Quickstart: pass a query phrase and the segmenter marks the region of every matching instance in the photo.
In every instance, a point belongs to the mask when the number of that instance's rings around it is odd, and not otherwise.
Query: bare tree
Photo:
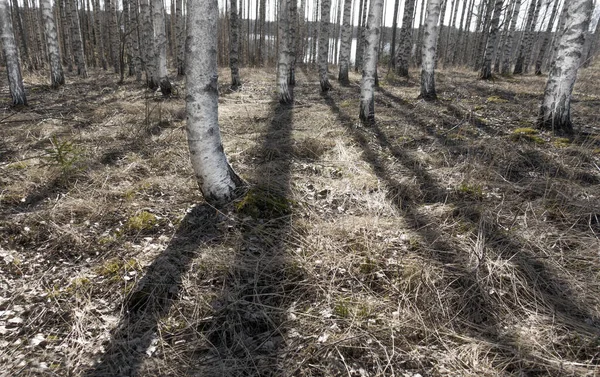
[[[503,0],[496,0],[491,21],[491,24],[483,61],[481,74],[480,79],[488,80],[492,78],[492,61],[497,45],[497,41],[500,18],[502,11]]]
[[[332,88],[328,78],[328,63],[329,41],[330,18],[331,0],[322,0],[321,5],[321,27],[319,37],[318,69],[321,91],[324,92],[328,91]]]
[[[507,35],[507,40],[504,46],[502,63],[501,72],[502,75],[508,75],[510,72],[512,51],[515,31],[521,5],[521,0],[516,0],[516,1],[512,15],[510,18],[510,29]],[[504,21],[508,23],[508,20]]]
[[[289,88],[289,82],[290,62],[291,58],[290,53],[289,22],[289,6],[290,0],[279,0],[279,12],[278,33],[279,45],[278,68],[278,79],[279,101],[285,104],[292,102],[292,97]]]
[[[21,75],[21,71],[15,39],[13,30],[12,19],[10,11],[10,7],[7,0],[0,0],[0,38],[2,42],[2,49],[7,69],[10,93],[12,97],[12,101],[13,105],[27,105],[27,101]]]
[[[535,66],[535,75],[542,75],[542,65],[544,57],[546,54],[547,50],[550,40],[550,38],[555,21],[557,13],[558,8],[559,0],[554,0],[554,3],[549,21],[546,30],[544,34],[544,38],[536,59]]]
[[[61,60],[58,42],[58,37],[50,0],[41,0],[41,8],[49,55],[50,67],[50,75],[51,87],[55,89],[62,85],[64,85],[65,81]]]
[[[171,94],[172,88],[168,75],[167,68],[167,42],[165,24],[165,13],[163,0],[152,0],[152,7],[151,11],[154,29],[154,36],[156,40],[156,54],[155,59],[160,89],[163,96],[167,96]]]
[[[184,62],[185,58],[184,53],[184,44],[185,40],[184,35],[185,30],[183,14],[183,0],[176,0],[176,18],[175,25],[176,33],[177,54],[176,59],[177,75],[181,76],[185,74],[185,66]]]
[[[438,23],[440,12],[440,4],[442,0],[428,0],[426,17],[424,29],[422,57],[421,88],[420,97],[426,100],[434,100],[438,98],[435,90],[435,61],[439,28]]]
[[[556,60],[550,71],[546,86],[538,120],[538,127],[551,130],[556,134],[573,134],[573,129],[570,113],[570,103],[572,91],[576,80],[579,67],[581,61],[584,43],[584,35],[588,30],[593,7],[593,0],[570,0],[564,5],[568,7],[564,32],[560,38]]]
[[[87,77],[87,70],[83,47],[81,32],[80,28],[79,13],[77,9],[77,2],[74,0],[66,0],[66,9],[69,22],[71,29],[71,39],[74,56],[75,64],[77,67],[77,74],[83,77]]]
[[[186,100],[187,124],[186,128],[191,161],[199,187],[205,199],[210,203],[218,205],[233,199],[244,185],[243,181],[233,170],[228,162],[222,146],[218,120],[217,41],[218,6],[217,0],[208,0],[204,1],[192,0],[188,2],[186,52],[186,85],[187,93]]]
[[[349,82],[349,76],[348,76],[350,64],[351,41],[352,35],[351,14],[352,0],[345,0],[343,11],[343,24],[341,37],[341,41],[339,65],[339,70],[338,79],[342,84],[347,85]]]
[[[371,0],[365,35],[365,46],[363,72],[361,84],[361,96],[359,118],[363,121],[368,122],[373,121],[375,117],[374,104],[374,93],[379,44],[379,40],[381,33],[381,25],[382,21],[384,0]]]
[[[406,0],[404,4],[404,10],[400,35],[400,44],[396,60],[396,73],[403,77],[409,77],[409,67],[412,43],[412,27],[415,4],[415,0]]]
[[[230,32],[229,43],[230,47],[229,56],[229,63],[231,74],[231,88],[235,90],[241,85],[239,73],[239,28],[237,6],[237,0],[230,0]]]

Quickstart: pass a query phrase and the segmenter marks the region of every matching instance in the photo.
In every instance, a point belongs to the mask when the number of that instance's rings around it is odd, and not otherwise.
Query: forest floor
[[[276,100],[274,69],[242,69],[243,88],[235,93],[227,89],[228,71],[221,71],[220,122],[225,150],[235,170],[252,185],[246,196],[220,211],[204,203],[192,174],[186,143],[183,81],[177,82],[175,97],[164,100],[133,81],[117,86],[115,76],[95,71],[88,80],[69,76],[65,87],[50,91],[42,75],[24,75],[30,106],[23,108],[2,107],[0,114],[0,376],[517,376],[600,376],[600,85],[600,67],[580,71],[571,109],[578,133],[572,138],[558,138],[533,128],[546,77],[522,76],[483,82],[467,70],[441,70],[437,75],[438,102],[420,101],[416,70],[409,81],[383,75],[376,97],[376,123],[368,126],[358,123],[359,76],[353,73],[351,86],[341,87],[331,74],[333,91],[321,95],[316,72],[298,68],[294,106],[280,106]],[[6,82],[3,78],[3,103],[8,103]]]

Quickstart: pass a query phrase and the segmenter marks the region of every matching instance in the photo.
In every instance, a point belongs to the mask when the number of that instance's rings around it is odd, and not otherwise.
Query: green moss
[[[127,221],[126,228],[131,231],[146,231],[152,229],[157,222],[157,219],[155,215],[146,211],[143,211],[131,217]]]
[[[292,201],[288,199],[284,196],[275,192],[258,188],[251,188],[242,199],[235,204],[235,207],[238,213],[256,218],[274,218],[289,215],[292,210]]]
[[[545,140],[539,136],[539,131],[533,128],[529,127],[522,127],[514,130],[510,138],[514,141],[520,141],[533,142],[537,144],[541,144],[545,143]]]
[[[361,264],[359,268],[360,272],[367,275],[368,274],[372,274],[377,269],[377,265],[373,260],[368,257],[366,257],[364,262],[362,263]]]
[[[501,98],[497,96],[491,96],[487,98],[487,102],[492,103],[508,103],[509,101],[505,99]]]
[[[560,138],[555,138],[552,143],[553,143],[553,145],[559,148],[564,148],[570,146],[571,142],[572,141],[568,138],[564,138],[558,137]]]
[[[354,105],[353,101],[349,100],[345,100],[340,103],[339,107],[344,108],[346,108],[354,106]]]
[[[122,275],[131,271],[137,271],[141,270],[141,266],[135,259],[123,260],[115,258],[107,261],[101,266],[97,268],[95,272],[99,275],[104,277],[111,278],[115,277],[120,278]]]
[[[456,192],[461,196],[479,200],[483,198],[483,191],[481,186],[476,184],[461,183],[456,189]]]
[[[334,310],[334,314],[339,317],[342,318],[348,318],[350,315],[350,308],[348,302],[344,300],[341,300],[335,305]]]

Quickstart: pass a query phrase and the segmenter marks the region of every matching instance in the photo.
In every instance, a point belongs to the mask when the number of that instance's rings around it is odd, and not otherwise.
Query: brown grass
[[[221,87],[220,120],[226,152],[236,170],[253,186],[247,195],[220,212],[204,203],[195,184],[187,155],[182,81],[179,96],[163,101],[132,81],[117,87],[115,77],[96,72],[86,81],[71,77],[61,91],[50,91],[39,76],[25,77],[31,106],[25,109],[3,108],[0,120],[0,362],[6,375],[114,376],[119,375],[170,376],[264,376],[594,376],[600,374],[600,168],[600,127],[597,114],[599,88],[591,84],[599,69],[582,70],[574,95],[572,113],[579,132],[573,139],[559,139],[545,132],[532,131],[545,77],[523,76],[484,82],[467,70],[441,71],[437,83],[440,100],[432,104],[418,100],[418,81],[385,77],[376,98],[377,123],[367,127],[358,123],[358,74],[348,87],[337,86],[325,97],[319,93],[316,72],[300,69],[292,108],[276,103],[273,69],[242,69],[243,85],[237,93]]]

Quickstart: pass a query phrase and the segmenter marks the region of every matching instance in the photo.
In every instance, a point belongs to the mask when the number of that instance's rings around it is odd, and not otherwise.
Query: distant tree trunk
[[[488,80],[492,78],[492,59],[494,55],[497,43],[496,43],[498,32],[500,17],[502,10],[503,0],[496,0],[492,17],[490,30],[484,57],[483,62],[481,74],[480,79]]]
[[[538,0],[536,8],[534,15],[533,23],[529,31],[528,36],[527,44],[525,47],[524,63],[524,67],[523,72],[528,74],[532,55],[533,49],[534,44],[537,39],[538,32],[535,31],[539,17],[540,10],[542,6],[542,0]]]
[[[136,81],[141,81],[143,66],[143,60],[141,56],[140,45],[140,27],[139,4],[139,0],[132,0],[132,10],[130,14],[132,22],[131,26],[132,28],[132,37],[133,55],[136,78]]]
[[[99,0],[94,0],[94,30],[96,46],[98,47],[98,52],[100,60],[101,65],[104,70],[107,70],[107,64],[104,45],[103,30],[101,19],[101,11],[99,3]]]
[[[56,26],[54,21],[54,17],[52,11],[52,5],[50,0],[41,0],[41,7],[46,37],[46,41],[48,46],[51,78],[51,87],[55,89],[62,85],[64,85],[65,81],[61,60]]]
[[[258,56],[258,63],[261,67],[265,62],[265,33],[266,29],[265,25],[266,21],[266,0],[260,0],[260,13],[258,19],[255,21],[259,23],[260,28],[260,32],[259,36],[257,58]]]
[[[478,41],[479,41],[477,49],[475,52],[475,61],[474,70],[481,70],[481,64],[483,55],[484,55],[488,37],[489,37],[490,27],[492,16],[492,12],[494,9],[494,0],[487,0],[485,8],[486,9],[484,22],[482,24],[482,31]]]
[[[418,67],[422,64],[423,40],[423,36],[425,25],[425,11],[427,0],[422,0],[420,10],[420,18],[418,27],[418,31],[417,35],[415,53],[415,62]]]
[[[463,31],[466,26],[462,23],[466,20],[464,19],[467,8],[467,4],[465,0],[462,10],[459,24],[459,28],[455,43],[453,44],[451,49],[452,53],[451,64],[456,65],[459,50],[461,46]],[[472,5],[473,0],[469,1]]]
[[[177,54],[176,61],[177,75],[181,76],[185,74],[185,63],[184,65],[185,57],[184,46],[185,40],[184,33],[185,25],[184,27],[183,8],[183,0],[176,0],[176,19],[175,23],[176,33],[175,31],[176,36]]]
[[[321,5],[321,21],[320,19],[321,26],[319,38],[319,43],[318,66],[320,84],[322,93],[328,91],[332,88],[328,78],[328,63],[329,41],[330,15],[331,0],[322,0]]]
[[[71,32],[69,32],[69,23],[67,20],[67,4],[68,0],[57,0],[57,4],[59,4],[60,8],[61,27],[61,31],[63,42],[63,64],[67,66],[67,69],[70,73],[73,69],[71,55],[72,48],[71,37]]]
[[[394,10],[392,22],[392,38],[390,48],[390,67],[395,70],[396,64],[396,45],[397,25],[397,21],[399,10],[399,0],[394,0]],[[412,23],[411,26],[412,29]]]
[[[577,77],[577,73],[581,60],[585,34],[588,30],[593,7],[593,0],[571,0],[564,5],[568,7],[564,33],[560,39],[556,61],[550,71],[546,86],[538,120],[538,127],[551,130],[556,134],[573,134],[573,129],[570,113],[570,103],[572,91]]]
[[[148,87],[153,90],[159,87],[160,84],[157,69],[157,58],[156,45],[154,35],[153,25],[150,13],[150,7],[149,0],[140,0],[140,16],[142,19],[142,43],[140,44],[142,47],[142,54],[146,75],[146,82]]]
[[[239,73],[239,29],[237,9],[237,0],[230,0],[230,35],[229,42],[230,46],[229,59],[229,63],[231,74],[231,88],[236,91],[241,84]]]
[[[444,62],[445,67],[448,63],[452,54],[449,52],[451,43],[454,44],[455,27],[458,11],[458,1],[452,0],[451,13],[451,17],[450,24],[448,30],[443,54]]]
[[[459,46],[461,46],[460,61],[461,59],[462,64],[466,64],[467,60],[467,56],[469,52],[469,48],[471,39],[470,34],[471,34],[470,29],[473,14],[473,10],[475,6],[475,0],[471,0],[467,14],[467,17],[464,29],[464,39],[463,43],[459,42]]]
[[[135,73],[135,68],[133,60],[132,41],[132,35],[130,11],[131,11],[130,0],[122,0],[122,4],[123,8],[122,15],[123,24],[121,40],[121,46],[120,51],[122,51],[120,58],[121,62],[121,83],[123,79],[125,67],[124,66],[126,62],[128,71],[128,76],[133,76]],[[125,60],[125,55],[127,59]]]
[[[544,57],[546,54],[547,48],[549,44],[550,40],[550,35],[551,35],[557,13],[558,8],[559,0],[554,0],[554,3],[551,14],[544,36],[535,64],[535,75],[542,75],[542,65]]]
[[[501,75],[506,75],[510,74],[512,51],[515,31],[521,5],[521,0],[516,0],[513,12],[510,18],[510,30],[508,31],[507,38],[506,42],[504,46],[503,57],[501,71]]]
[[[298,21],[298,17],[297,0],[291,0],[289,7],[289,28],[288,32],[289,38],[289,43],[290,59],[289,64],[288,85],[295,85],[296,81],[295,75],[295,71],[297,55],[297,43]]]
[[[87,77],[87,71],[80,29],[79,14],[77,10],[77,2],[74,0],[66,0],[67,6],[66,8],[71,29],[71,38],[75,61],[75,65],[77,66],[77,74],[83,77]]]
[[[410,59],[412,43],[412,22],[415,5],[415,0],[405,0],[403,17],[402,22],[402,26],[400,32],[400,45],[398,50],[396,66],[396,73],[404,78],[409,76]]]
[[[344,85],[349,85],[349,75],[350,57],[352,37],[351,11],[352,5],[352,0],[345,0],[343,14],[343,22],[340,52],[339,70],[338,81]]]
[[[499,44],[497,48],[495,53],[494,64],[494,73],[500,73],[500,69],[502,57],[502,54],[504,50],[508,35],[510,23],[510,17],[512,13],[515,4],[515,0],[509,0],[504,12],[503,28],[502,32],[499,37]]]
[[[382,21],[384,0],[371,0],[369,13],[365,36],[364,66],[361,84],[361,97],[359,118],[365,122],[369,122],[374,121],[375,117],[374,104],[374,92],[379,44],[379,40],[381,33],[381,27]]]
[[[598,50],[598,47],[600,43],[600,20],[596,23],[596,27],[594,33],[592,34],[589,48],[587,52],[585,60],[583,64],[584,68],[589,66]]]
[[[442,0],[441,8],[440,13],[439,27],[438,36],[438,46],[436,50],[436,57],[435,55],[436,62],[436,66],[442,52],[441,46],[443,46],[443,42],[445,39],[445,32],[446,28],[444,24],[445,17],[448,0]]]
[[[362,69],[363,63],[364,53],[365,33],[367,13],[367,5],[370,0],[364,0],[360,3],[362,4],[361,18],[359,18],[359,25],[357,29],[357,42],[355,64],[355,71],[357,72]]]
[[[106,0],[107,7],[105,6],[107,13],[108,11],[109,33],[109,37],[110,57],[113,68],[115,73],[119,73],[119,28],[117,23],[116,4],[116,0]]]
[[[165,16],[163,0],[152,0],[152,16],[154,23],[154,27],[156,42],[157,58],[156,62],[157,66],[157,71],[161,93],[165,96],[171,95],[172,87],[168,77],[167,66],[167,43],[165,25]]]
[[[27,101],[22,79],[20,65],[18,57],[18,53],[13,30],[12,21],[8,0],[0,0],[0,37],[2,44],[2,48],[8,75],[9,88],[13,105],[27,105]]]
[[[191,160],[197,182],[202,193],[207,202],[217,205],[227,202],[239,195],[239,191],[244,185],[243,181],[234,171],[228,162],[223,149],[218,122],[218,103],[217,58],[216,54],[217,38],[218,8],[217,0],[189,1],[187,17],[186,62],[186,88],[187,134]]]
[[[290,92],[288,83],[289,81],[290,48],[289,39],[289,7],[291,0],[279,0],[279,12],[278,33],[279,45],[278,68],[278,78],[279,100],[280,103],[287,104],[292,102],[292,97]]]
[[[438,98],[435,90],[435,60],[439,27],[438,26],[438,22],[440,14],[440,4],[442,0],[428,0],[426,18],[424,29],[423,42],[422,62],[421,83],[421,87],[420,98],[427,100],[434,100]]]
[[[18,31],[20,36],[21,54],[21,60],[26,68],[31,70],[33,67],[29,53],[27,41],[27,33],[23,27],[23,23],[19,5],[17,0],[12,0],[12,5],[14,10],[13,14],[17,24]]]
[[[534,26],[534,20],[536,5],[536,0],[530,0],[530,5],[528,11],[527,19],[525,28],[523,31],[523,37],[519,46],[516,63],[514,69],[513,74],[522,74],[524,71],[525,56],[528,50],[529,43],[530,37],[530,31]]]

